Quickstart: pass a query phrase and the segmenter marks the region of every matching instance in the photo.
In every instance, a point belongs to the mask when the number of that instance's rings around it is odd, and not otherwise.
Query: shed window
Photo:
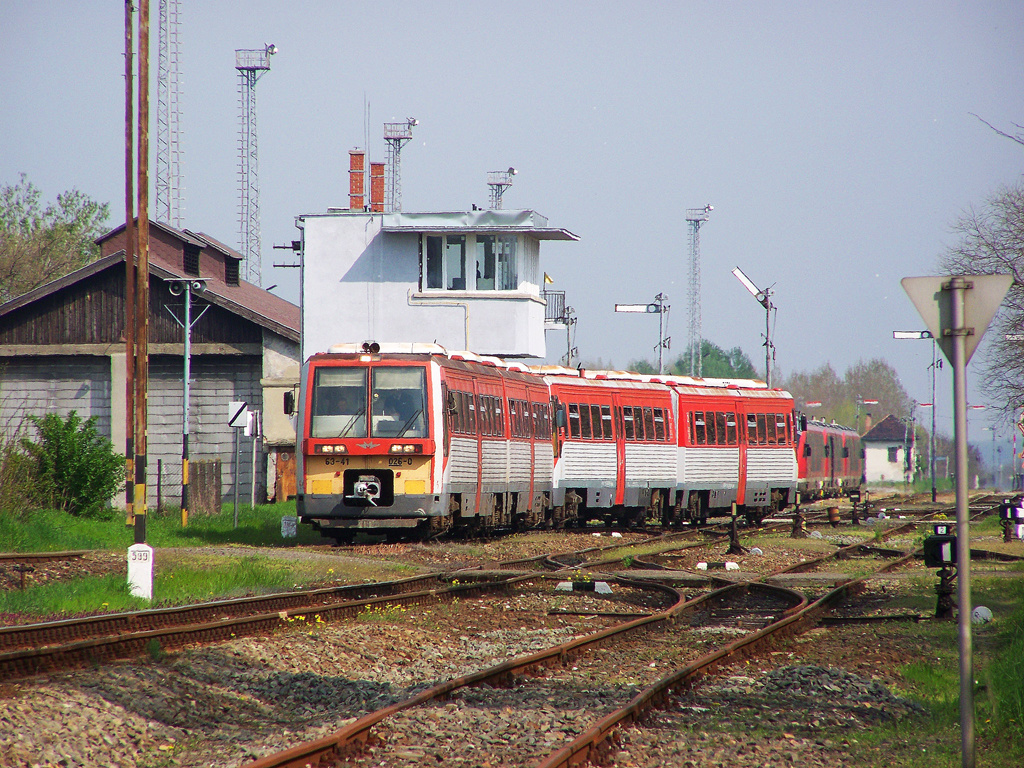
[[[185,243],[184,247],[183,264],[183,271],[187,274],[196,276],[200,276],[200,248],[196,245],[189,243]]]
[[[891,463],[895,463],[899,461],[899,447],[888,447],[888,461]]]
[[[225,282],[229,285],[239,285],[240,279],[240,267],[239,260],[229,257],[225,259]]]

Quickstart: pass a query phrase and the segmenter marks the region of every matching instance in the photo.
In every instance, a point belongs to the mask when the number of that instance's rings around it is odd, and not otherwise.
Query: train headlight
[[[423,453],[423,446],[420,444],[396,444],[391,445],[389,449],[389,453],[402,453],[406,454],[419,453]]]
[[[343,445],[321,445],[317,447],[317,452],[325,454],[332,454],[347,453],[347,448]]]

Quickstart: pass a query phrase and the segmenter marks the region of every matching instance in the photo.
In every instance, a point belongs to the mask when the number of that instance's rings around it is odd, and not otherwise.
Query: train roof
[[[327,353],[354,355],[367,354],[440,356],[456,361],[480,363],[520,373],[529,373],[541,376],[550,383],[576,383],[608,381],[646,385],[667,385],[680,392],[707,394],[709,389],[721,390],[720,394],[760,397],[792,397],[787,391],[779,389],[769,390],[765,382],[758,380],[710,378],[639,373],[619,370],[596,370],[555,365],[531,365],[494,356],[481,355],[467,350],[449,350],[439,344],[426,342],[339,343],[330,347]]]

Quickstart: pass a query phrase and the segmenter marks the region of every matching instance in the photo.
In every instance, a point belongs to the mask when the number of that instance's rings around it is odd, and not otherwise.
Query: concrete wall
[[[535,289],[512,292],[439,291],[419,292],[420,236],[414,233],[382,233],[382,216],[366,214],[340,214],[307,217],[304,222],[303,319],[303,357],[328,350],[332,344],[370,340],[381,342],[435,342],[453,350],[468,349],[485,355],[544,357],[544,307]],[[520,277],[538,272],[538,249],[523,247],[520,252]]]

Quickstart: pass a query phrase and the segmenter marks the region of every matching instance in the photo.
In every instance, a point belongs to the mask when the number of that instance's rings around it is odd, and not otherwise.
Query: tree
[[[951,274],[1011,274],[1013,283],[986,336],[988,343],[983,359],[982,386],[985,392],[1001,403],[1006,414],[1011,415],[1024,404],[1024,346],[1021,335],[1024,330],[1024,186],[1019,182],[1014,185],[1003,187],[990,197],[980,210],[970,209],[958,219],[953,230],[960,235],[960,242],[940,257],[940,269]]]
[[[740,379],[758,379],[760,375],[749,357],[738,346],[727,351],[705,338],[701,343],[702,377],[707,378]],[[690,353],[688,351],[667,366],[666,373],[671,375],[688,376],[690,371]],[[630,362],[630,369],[642,374],[654,374],[658,373],[656,364],[644,360]]]
[[[796,372],[781,379],[780,386],[794,394],[798,409],[805,410],[809,416],[850,426],[857,426],[858,418],[863,432],[867,413],[871,413],[876,422],[890,414],[909,419],[912,401],[902,385],[895,369],[883,359],[873,359],[866,362],[862,360],[847,369],[842,379],[828,362],[810,373]],[[863,400],[878,400],[877,404],[862,404]],[[821,406],[807,407],[811,402],[820,402]]]
[[[76,189],[58,195],[55,202],[42,207],[40,191],[22,174],[18,183],[0,188],[0,304],[51,280],[68,273],[98,258],[99,248],[94,241],[105,231],[109,205],[98,203]]]

